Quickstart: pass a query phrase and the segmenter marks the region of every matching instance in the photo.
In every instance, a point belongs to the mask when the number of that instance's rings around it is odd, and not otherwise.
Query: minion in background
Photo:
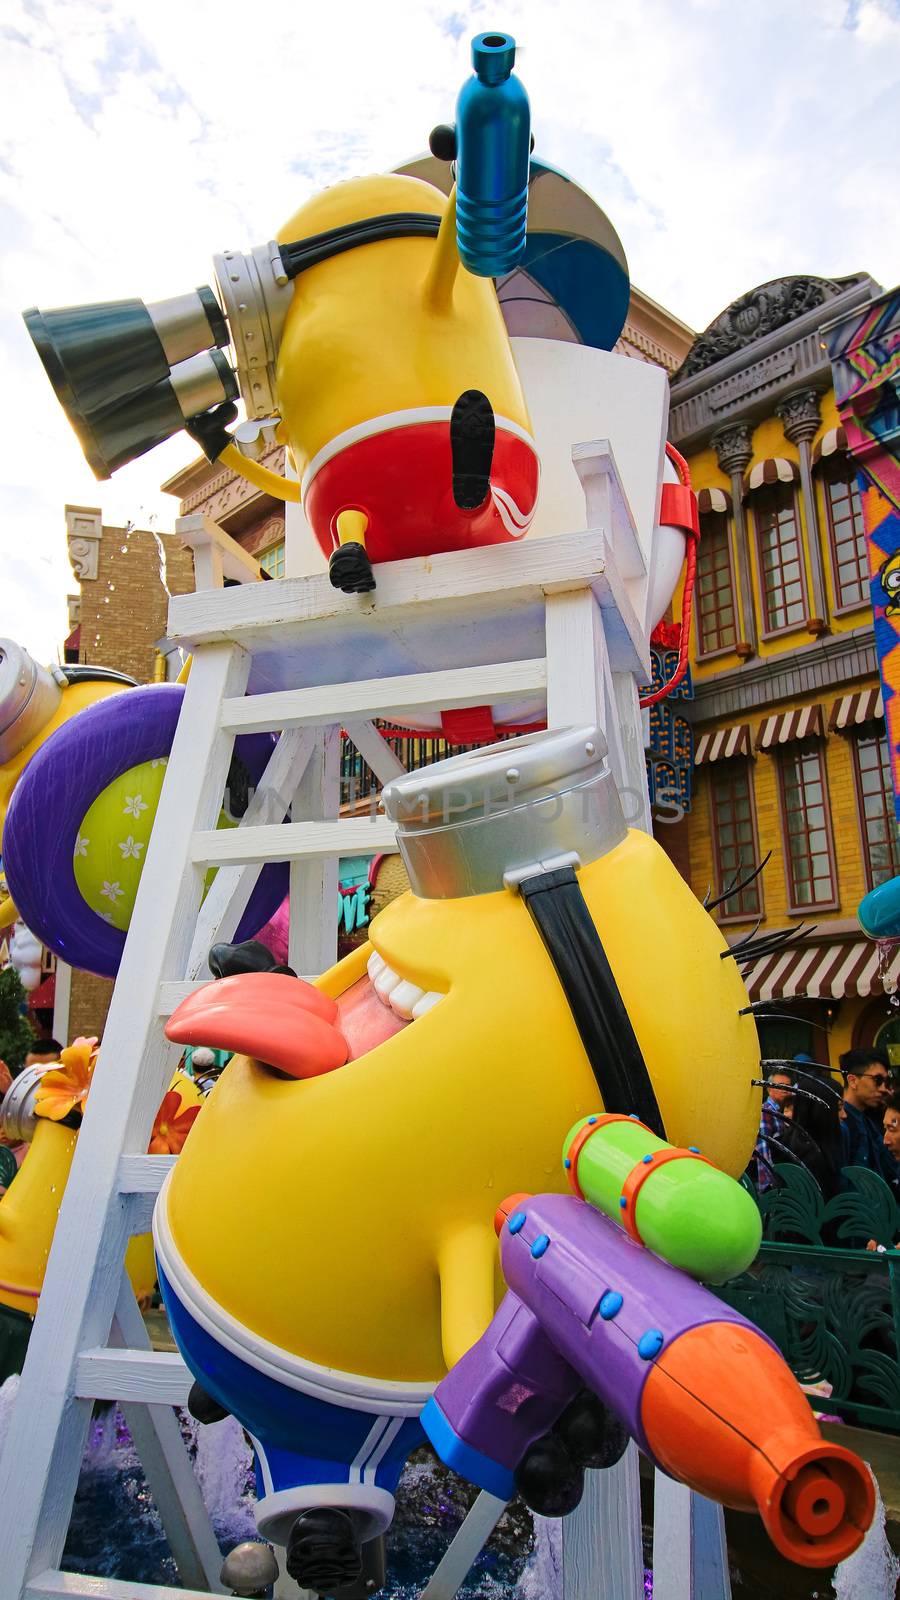
[[[135,679],[106,668],[70,665],[45,668],[35,663],[27,652],[12,640],[0,638],[0,851],[6,813],[15,785],[31,758],[54,732],[84,708],[125,688],[134,686]],[[4,881],[0,877],[0,930],[14,923],[18,912]]]
[[[883,562],[878,573],[878,577],[884,601],[885,616],[895,616],[900,614],[900,551],[896,551]]]

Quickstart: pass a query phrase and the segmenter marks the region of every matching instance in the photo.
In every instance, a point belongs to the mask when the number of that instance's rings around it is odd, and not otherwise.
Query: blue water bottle
[[[530,109],[527,95],[520,81],[511,75],[515,61],[516,43],[509,34],[483,33],[472,41],[472,57],[475,74],[461,89],[456,110],[457,156],[457,243],[462,264],[473,274],[492,278],[509,273],[521,258],[525,246],[530,150]]]

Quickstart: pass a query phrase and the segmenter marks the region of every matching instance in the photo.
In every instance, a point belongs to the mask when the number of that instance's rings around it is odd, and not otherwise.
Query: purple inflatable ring
[[[24,923],[50,949],[70,966],[112,979],[116,976],[127,934],[104,921],[84,901],[74,875],[74,847],[87,810],[105,787],[131,768],[170,753],[183,700],[183,685],[146,685],[110,696],[84,709],[57,730],[28,762],[13,792],[4,825],[3,860],[8,888]],[[289,869],[286,863],[270,863],[262,869],[234,939],[250,938],[273,914],[288,891]],[[271,734],[241,735],[235,742],[235,751],[257,783],[275,744]]]

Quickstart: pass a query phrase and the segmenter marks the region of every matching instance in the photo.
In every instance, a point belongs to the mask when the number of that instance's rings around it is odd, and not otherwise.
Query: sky
[[[229,0],[4,0],[0,12],[0,489],[0,629],[45,661],[55,659],[67,631],[65,596],[77,588],[67,559],[63,505],[101,506],[105,522],[173,530],[178,503],[158,486],[197,454],[183,434],[101,484],[93,478],[26,333],[21,310],[133,297],[154,301],[212,281],[212,254],[265,242],[307,197],[341,178],[387,169],[425,149],[430,128],[453,117],[454,100],[469,70],[469,40],[486,29],[509,30],[518,42],[517,68],[531,100],[537,154],[567,171],[604,207],[623,241],[634,283],[699,332],[739,293],[787,273],[834,277],[865,270],[886,288],[900,280],[900,208],[896,203],[900,95],[900,0],[619,0],[473,0],[468,4],[423,0],[332,0],[330,6],[279,0],[256,6]]]

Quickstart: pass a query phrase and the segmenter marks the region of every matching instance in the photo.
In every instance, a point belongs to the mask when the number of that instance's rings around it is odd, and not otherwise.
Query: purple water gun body
[[[498,1214],[502,1268],[509,1290],[485,1334],[439,1384],[420,1419],[441,1459],[478,1486],[505,1500],[515,1493],[515,1472],[532,1444],[545,1436],[585,1386],[617,1417],[654,1464],[697,1491],[737,1509],[758,1510],[774,1543],[789,1560],[821,1567],[845,1558],[861,1541],[874,1511],[871,1480],[863,1464],[845,1448],[823,1441],[804,1395],[775,1347],[758,1329],[687,1275],[627,1236],[615,1223],[576,1196],[547,1194],[508,1201]]]

